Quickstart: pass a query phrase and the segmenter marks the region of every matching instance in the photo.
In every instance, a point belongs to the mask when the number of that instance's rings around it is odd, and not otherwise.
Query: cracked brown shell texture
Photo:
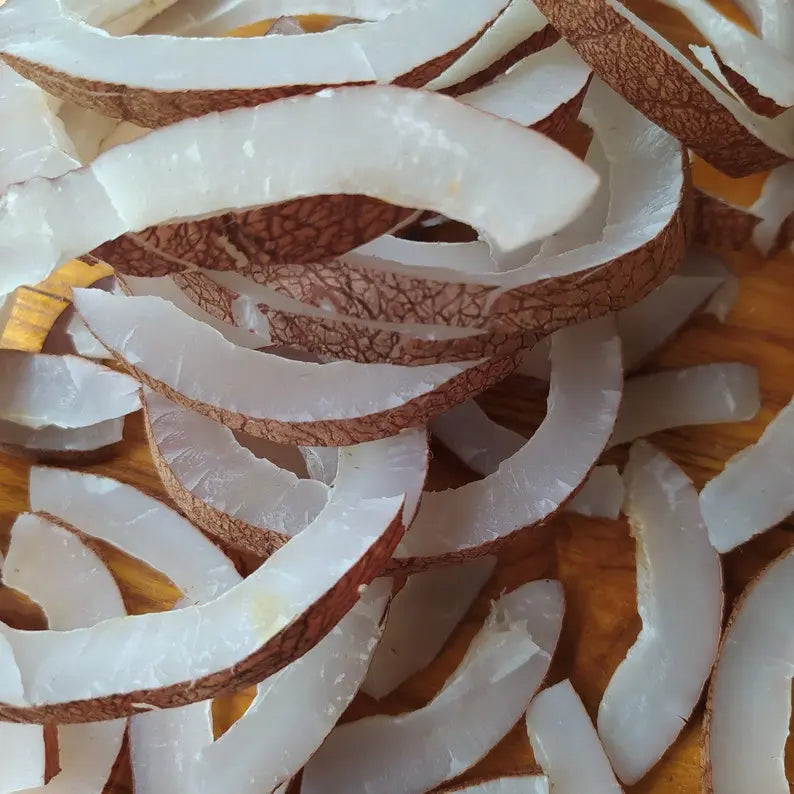
[[[148,442],[154,466],[166,491],[173,501],[189,520],[203,531],[223,543],[252,553],[261,558],[266,558],[283,545],[289,539],[286,535],[257,526],[223,512],[194,496],[177,478],[161,453],[152,429],[145,398],[142,401],[145,434]]]
[[[516,353],[523,347],[522,335],[480,334],[475,337],[436,340],[419,338],[407,332],[369,327],[361,322],[331,318],[319,318],[288,311],[276,310],[265,304],[259,304],[257,308],[268,319],[272,344],[300,349],[313,354],[365,363],[387,363],[411,366],[473,360]],[[232,326],[236,326],[232,306],[239,294],[198,271],[187,271],[170,277],[192,302],[212,316]]]
[[[714,689],[714,683],[716,679],[716,673],[723,650],[726,644],[732,627],[747,599],[763,576],[779,562],[791,554],[792,550],[788,548],[765,566],[746,586],[736,601],[728,619],[723,629],[719,649],[709,682],[704,711],[702,728],[700,736],[700,743],[702,770],[702,786],[704,794],[714,794],[709,746],[710,738]]]
[[[742,75],[725,64],[714,51],[714,56],[722,74],[728,83],[749,109],[758,114],[774,119],[787,109],[780,106],[772,99],[764,96]]]
[[[694,242],[710,247],[740,250],[752,241],[753,232],[762,219],[744,209],[733,205],[696,187],[694,191],[695,214]]]
[[[61,466],[82,466],[105,462],[113,457],[120,449],[123,442],[119,441],[109,445],[92,450],[70,450],[42,449],[15,444],[5,443],[0,443],[0,452],[37,464]]]
[[[334,586],[304,612],[253,653],[232,667],[192,680],[157,688],[42,706],[18,706],[0,703],[0,719],[11,722],[71,724],[120,718],[150,711],[142,703],[157,708],[171,708],[213,698],[221,694],[239,691],[260,682],[311,650],[355,604],[359,596],[359,587],[369,583],[379,575],[398,543],[404,531],[398,514],[383,535],[351,568]]]
[[[250,107],[301,94],[310,94],[339,85],[295,85],[265,86],[261,88],[165,91],[88,79],[57,71],[45,65],[5,53],[0,57],[19,74],[35,83],[49,94],[70,101],[108,117],[124,120],[146,128],[162,127],[190,118],[234,108]],[[395,78],[392,83],[403,87],[419,88],[439,76],[469,50],[492,25],[496,18],[485,25],[473,36],[450,51],[443,53]],[[346,85],[369,85],[376,81],[347,82]]]
[[[448,282],[370,269],[359,263],[343,262],[271,266],[266,277],[258,274],[252,278],[291,298],[314,307],[331,305],[333,311],[357,319],[409,324],[441,324],[479,329],[485,332],[513,335],[525,334],[528,345],[567,325],[582,322],[629,306],[644,297],[674,272],[682,260],[693,221],[693,205],[690,187],[688,163],[682,151],[682,167],[686,176],[677,209],[665,227],[647,243],[608,262],[563,276],[550,278],[513,288],[496,296],[499,288],[489,285]]]
[[[736,177],[771,169],[787,162],[789,158],[770,148],[742,125],[679,63],[610,6],[607,0],[536,0],[536,5],[552,24],[599,76],[638,110],[724,173]]]

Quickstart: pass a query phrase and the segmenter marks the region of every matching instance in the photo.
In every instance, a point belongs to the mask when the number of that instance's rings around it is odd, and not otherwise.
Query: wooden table
[[[625,521],[596,520],[565,514],[539,530],[533,530],[502,555],[495,575],[436,661],[380,704],[381,711],[394,713],[418,707],[431,697],[455,666],[487,613],[489,600],[505,589],[539,577],[559,577],[563,582],[567,603],[566,620],[549,682],[570,677],[593,717],[609,678],[638,633],[640,622],[636,611],[634,544]],[[646,371],[718,361],[741,361],[758,367],[764,407],[755,420],[747,423],[684,429],[657,434],[651,439],[685,469],[699,488],[719,471],[730,456],[757,439],[772,416],[790,400],[794,388],[794,260],[790,253],[766,262],[750,251],[728,257],[740,277],[740,299],[724,324],[711,317],[699,317],[645,366]],[[69,282],[83,283],[86,269],[71,265],[39,289],[21,291],[13,320],[1,340],[4,346],[38,349],[54,317],[64,306]],[[701,707],[672,748],[642,782],[626,790],[635,794],[694,794],[700,791],[700,751]],[[130,612],[169,608],[178,593],[166,579],[120,553],[108,551]],[[529,435],[542,417],[544,397],[523,379],[512,378],[483,397],[482,403],[498,421]],[[793,543],[792,524],[785,523],[725,557],[726,588],[730,602],[763,565]],[[153,468],[139,418],[129,419],[121,451],[113,460],[89,469],[163,493]],[[27,508],[28,463],[0,455],[0,549],[6,550],[9,527],[17,513]],[[519,725],[471,773],[477,775],[536,769],[523,727]],[[748,204],[757,193],[762,179],[726,180],[701,164],[695,164],[695,181]],[[37,625],[38,614],[13,593],[0,590],[0,616],[19,625]],[[448,455],[438,449],[433,466],[435,487],[460,484],[470,475]],[[247,703],[246,694],[220,701],[215,711],[219,730]],[[107,792],[130,792],[128,762],[123,756]],[[689,36],[677,16],[667,13],[658,16],[665,31]],[[362,696],[350,707],[348,719],[375,712],[374,702]],[[609,459],[621,461],[620,450]]]

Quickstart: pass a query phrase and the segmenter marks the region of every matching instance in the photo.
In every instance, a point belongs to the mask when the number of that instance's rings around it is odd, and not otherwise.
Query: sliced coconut
[[[697,493],[688,477],[669,459],[645,442],[637,442],[632,448],[624,476],[627,482],[626,512],[637,543],[637,587],[638,609],[644,628],[613,675],[602,698],[598,714],[598,732],[616,774],[626,785],[638,781],[662,756],[681,731],[699,699],[715,659],[720,636],[723,605],[722,574],[719,556],[711,545],[698,507]]]
[[[41,605],[52,630],[65,631],[92,626],[104,620],[126,615],[121,595],[113,577],[100,558],[71,533],[41,517],[25,514],[16,519],[11,531],[11,540],[3,574],[5,584],[22,592]],[[42,780],[35,784],[22,784],[26,791],[50,794],[102,794],[118,755],[126,728],[126,720],[113,720],[84,725],[66,725],[58,727],[58,739],[60,772],[45,785]],[[13,740],[11,734],[30,736],[31,731],[42,730],[33,726],[3,724],[4,744]],[[3,766],[3,786],[14,771]],[[38,740],[33,744],[38,755]],[[17,788],[3,788],[10,792]]]
[[[620,346],[611,317],[557,331],[552,341],[552,374],[546,418],[530,440],[515,454],[503,462],[493,474],[458,488],[424,494],[417,516],[395,555],[394,565],[415,568],[431,564],[452,562],[459,558],[487,553],[522,529],[545,520],[563,505],[584,481],[611,435],[620,400],[622,381]],[[575,437],[567,437],[575,424]]]
[[[24,76],[40,84],[45,90],[116,118],[121,118],[145,127],[161,126],[204,113],[257,104],[334,85],[388,83],[419,87],[440,74],[471,47],[508,5],[508,0],[476,0],[451,18],[444,0],[418,0],[376,22],[346,25],[311,36],[274,36],[245,39],[209,38],[185,38],[161,35],[112,37],[75,15],[65,13],[58,0],[41,0],[34,8],[26,3],[8,0],[0,10],[3,33],[0,46],[4,59]],[[36,46],[45,39],[59,42],[59,46]],[[154,65],[163,62],[171,64],[168,71]]]
[[[794,163],[774,170],[765,181],[761,196],[750,209],[750,214],[761,219],[753,231],[753,242],[762,253],[772,255],[794,243]]]
[[[698,244],[715,248],[725,248],[733,250],[740,250],[752,240],[754,231],[761,220],[746,209],[732,204],[697,187],[694,191],[695,201],[694,241]]]
[[[323,205],[322,218],[330,218],[331,227],[315,218],[306,224],[322,235],[331,230],[345,239],[335,244],[346,251],[386,231],[406,216],[401,206],[433,210],[475,226],[500,250],[513,251],[555,231],[580,214],[597,187],[597,176],[577,158],[543,135],[468,107],[447,97],[389,85],[345,88],[187,121],[149,134],[125,146],[115,146],[86,167],[52,181],[40,181],[12,188],[0,201],[0,240],[8,247],[2,287],[9,291],[23,280],[42,279],[57,266],[123,234],[174,221],[206,217],[204,221],[159,228],[94,252],[115,266],[118,257],[134,257],[119,271],[152,276],[180,269],[179,253],[188,241],[170,238],[188,233],[192,264],[210,264],[217,269],[246,269],[253,273],[284,256],[294,262],[299,251],[321,258],[326,243],[314,236],[275,234],[272,228],[292,228],[302,212]],[[385,229],[369,210],[351,226],[342,223],[337,211],[364,211],[356,205],[363,195],[397,204]],[[328,159],[311,143],[320,126],[338,155]],[[80,223],[75,205],[91,210],[93,223]],[[256,240],[270,237],[280,240],[257,251]],[[366,129],[365,144],[350,134],[350,129]],[[228,212],[230,207],[251,211],[242,215]],[[241,178],[229,181],[231,170]],[[46,232],[38,220],[46,218]]]
[[[662,0],[663,4],[680,12],[708,39],[717,53],[722,64],[748,84],[755,96],[768,99],[778,106],[778,113],[794,104],[794,62],[783,53],[736,23],[704,0]],[[728,73],[725,78],[736,88]]]
[[[74,304],[94,333],[145,385],[236,430],[282,442],[334,446],[350,444],[394,434],[404,427],[420,425],[453,403],[464,400],[507,375],[515,365],[509,356],[470,363],[406,367],[384,364],[366,365],[342,361],[325,364],[307,363],[234,346],[213,329],[179,311],[175,306],[159,298],[115,296],[92,290],[74,290]],[[214,361],[212,376],[207,379],[206,361]],[[323,394],[323,403],[317,404],[316,394]]]
[[[624,386],[623,397],[614,432],[608,446],[625,443],[671,428],[728,422],[749,421],[759,412],[761,402],[757,368],[739,363],[716,363],[637,376],[627,380]]]
[[[611,198],[603,234],[591,245],[578,245],[562,253],[538,254],[524,267],[486,273],[466,273],[442,267],[415,266],[356,253],[346,254],[340,262],[293,266],[273,266],[257,279],[304,303],[327,306],[356,317],[402,323],[430,323],[510,333],[533,331],[539,338],[568,323],[627,306],[647,294],[680,264],[684,251],[683,205],[685,193],[683,154],[677,141],[642,117],[599,80],[590,85],[581,117],[600,139],[609,164]]]
[[[300,447],[299,451],[303,458],[309,475],[312,479],[317,480],[328,485],[332,485],[336,478],[338,467],[338,452],[336,449],[327,447]]]
[[[425,707],[401,716],[373,716],[336,728],[304,769],[302,794],[390,791],[394,793],[427,791],[466,770],[489,751],[517,721],[547,672],[562,626],[563,594],[558,582],[540,581],[526,584],[496,601],[484,629],[474,638],[463,661],[433,700]]]
[[[732,176],[741,176],[781,165],[794,156],[794,141],[791,134],[791,119],[785,114],[777,119],[768,119],[747,109],[742,102],[705,74],[681,52],[617,0],[590,0],[585,4],[574,5],[556,0],[537,0],[536,5],[602,79],[606,81],[646,116],[666,129],[710,163]]]
[[[747,588],[737,604],[729,621],[711,682],[704,721],[704,791],[708,794],[744,794],[749,791],[762,791],[766,794],[788,794],[790,788],[785,769],[785,750],[791,714],[791,691],[794,666],[794,639],[790,618],[791,604],[794,597],[794,554],[790,548],[761,573]]]
[[[76,354],[87,358],[103,360],[112,358],[108,351],[93,335],[79,316],[75,314],[70,317],[66,327],[66,334],[70,338]]]
[[[535,758],[547,776],[554,794],[580,794],[585,791],[589,794],[621,794],[623,790],[616,779],[594,727],[579,697],[569,681],[566,680],[541,692],[532,700],[526,715],[527,730]]]
[[[47,427],[40,429],[32,429],[12,423],[0,421],[0,447],[9,454],[42,463],[59,464],[84,464],[101,461],[112,453],[114,446],[122,440],[124,428],[124,416],[84,427],[64,429],[57,427]]]
[[[155,466],[170,496],[192,521],[205,531],[261,556],[266,556],[312,522],[327,504],[330,494],[329,486],[315,480],[300,479],[292,472],[254,454],[239,443],[229,429],[148,390],[145,395],[145,426]]]
[[[727,462],[723,471],[706,484],[700,495],[700,505],[712,544],[718,551],[725,553],[785,519],[794,509],[794,492],[791,487],[791,474],[794,469],[794,402],[788,404],[770,423],[757,443],[744,449]]]
[[[760,32],[763,39],[785,53],[794,53],[794,10],[788,0],[735,0],[736,3],[750,19],[756,30]]]
[[[621,511],[625,496],[624,482],[616,466],[611,465],[595,466],[582,486],[566,505],[566,510],[590,517],[617,519]]]
[[[127,34],[133,32],[173,5],[178,0],[59,0],[65,12],[77,15],[91,24],[95,24],[114,36]]]
[[[390,693],[416,672],[424,668],[436,657],[447,640],[493,572],[496,562],[496,557],[483,557],[457,566],[424,572],[409,577],[407,583],[392,600],[384,633],[371,663],[361,690],[378,700]]]
[[[24,699],[4,697],[0,712],[6,720],[80,722],[184,705],[259,682],[310,650],[357,601],[359,586],[370,582],[383,568],[400,537],[403,498],[382,495],[393,487],[383,482],[380,470],[358,465],[354,449],[344,458],[330,502],[311,525],[283,546],[245,580],[210,602],[170,612],[140,615],[105,621],[90,629],[28,632],[6,629],[2,631],[12,647],[25,688]]]
[[[194,788],[189,790],[203,794],[258,794],[269,791],[298,772],[307,762],[333,728],[359,688],[376,647],[391,587],[390,580],[379,580],[367,588],[361,599],[331,632],[314,648],[280,672],[263,682],[255,699],[245,714],[221,737],[200,753],[191,772]]]
[[[450,794],[455,791],[461,794],[549,794],[550,790],[547,777],[540,775],[527,776],[515,775],[516,776],[503,777],[472,784],[466,784],[438,789],[439,793]]]

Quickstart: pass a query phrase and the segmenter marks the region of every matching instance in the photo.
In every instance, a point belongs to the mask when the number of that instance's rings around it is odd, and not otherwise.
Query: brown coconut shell
[[[694,191],[695,212],[694,231],[694,241],[702,245],[717,248],[726,248],[732,250],[740,250],[752,241],[753,233],[761,219],[747,210],[730,204],[697,188]]]
[[[742,100],[748,108],[757,114],[771,118],[775,118],[788,109],[779,105],[772,99],[764,96],[742,75],[725,64],[715,51],[714,56],[721,72],[730,86]]]

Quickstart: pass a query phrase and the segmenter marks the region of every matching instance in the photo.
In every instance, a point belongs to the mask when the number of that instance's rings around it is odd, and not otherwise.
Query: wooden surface
[[[538,577],[560,577],[567,599],[566,621],[549,683],[569,676],[594,717],[600,697],[614,669],[636,637],[640,625],[635,602],[634,544],[624,519],[616,522],[564,515],[544,528],[527,532],[524,538],[502,554],[497,572],[437,660],[379,705],[381,710],[394,713],[419,707],[432,696],[455,666],[487,613],[489,600],[501,591]],[[729,258],[741,278],[739,301],[724,324],[709,316],[696,319],[644,368],[650,370],[718,361],[741,361],[759,368],[763,403],[761,414],[749,423],[686,429],[657,434],[651,439],[685,469],[699,487],[716,474],[731,455],[757,439],[770,418],[790,400],[794,386],[794,260],[789,254],[765,263],[750,251]],[[39,349],[54,318],[64,311],[69,282],[82,284],[96,275],[79,266],[71,266],[36,290],[21,290],[13,316],[0,345],[26,349]],[[666,756],[644,780],[626,791],[638,794],[693,794],[700,791],[700,708]],[[122,554],[110,552],[112,567],[122,586],[128,608],[134,612],[169,608],[178,593],[166,579]],[[545,395],[532,390],[528,381],[513,378],[483,397],[482,403],[496,419],[523,433],[530,434],[542,416]],[[784,524],[725,557],[726,586],[730,603],[759,568],[793,543],[792,524]],[[92,470],[162,493],[148,453],[138,416],[128,422],[121,454]],[[0,455],[0,549],[5,550],[13,517],[27,508],[28,463]],[[475,775],[535,769],[531,751],[520,725],[471,772]],[[746,205],[757,195],[762,179],[754,178],[735,183],[696,163],[696,181]],[[41,616],[18,595],[0,589],[0,616],[18,625],[41,626]],[[432,467],[435,487],[459,484],[469,477],[463,468],[439,449]],[[248,701],[245,693],[218,703],[216,728],[221,731]],[[128,763],[123,756],[108,791],[117,794],[130,791]],[[353,718],[374,712],[374,703],[363,696],[355,701],[346,718]],[[677,18],[664,14],[665,31],[684,29]],[[620,463],[626,452],[618,449],[609,458]]]

